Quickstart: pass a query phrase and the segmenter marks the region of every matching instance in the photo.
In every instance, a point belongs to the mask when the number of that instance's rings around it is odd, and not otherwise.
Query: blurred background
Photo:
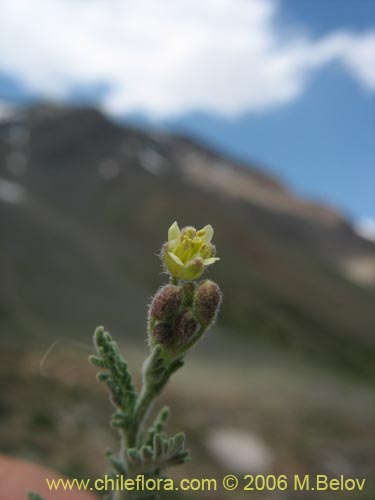
[[[184,468],[170,472],[175,477],[221,477],[227,473],[320,474],[369,477],[373,461],[374,428],[373,375],[375,316],[375,171],[374,167],[375,11],[374,0],[179,0],[172,2],[164,0],[0,0],[0,451],[46,465],[70,476],[95,477],[105,470],[104,448],[116,445],[116,437],[107,424],[111,410],[104,388],[95,381],[95,370],[87,365],[94,328],[103,323],[117,339],[138,381],[140,364],[147,350],[145,329],[147,304],[155,290],[166,281],[157,254],[172,222],[200,227],[212,223],[220,261],[206,274],[223,289],[224,302],[219,321],[195,351],[189,353],[186,367],[174,377],[162,401],[172,406],[171,431],[185,430],[194,460]],[[255,498],[292,499],[298,496],[290,491],[251,495]],[[242,498],[241,492],[204,494],[211,499]],[[298,493],[300,499],[332,498],[334,493]],[[372,498],[370,485],[363,494],[340,494],[340,498]]]

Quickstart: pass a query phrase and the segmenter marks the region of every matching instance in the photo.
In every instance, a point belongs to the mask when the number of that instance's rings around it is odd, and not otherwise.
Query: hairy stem
[[[142,388],[136,402],[134,414],[133,424],[127,433],[127,447],[132,448],[140,445],[143,435],[145,421],[153,403],[157,397],[161,392],[167,383],[171,375],[184,364],[181,358],[170,362],[166,367],[164,361],[159,357],[159,351],[153,351],[145,363],[142,372]],[[160,361],[164,365],[160,368]],[[155,373],[157,369],[161,373]]]

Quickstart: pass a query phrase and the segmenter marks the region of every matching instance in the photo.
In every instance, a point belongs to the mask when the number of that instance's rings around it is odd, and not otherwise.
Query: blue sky
[[[236,120],[228,120],[208,114],[192,114],[170,123],[172,129],[177,127],[181,130],[205,139],[210,144],[245,161],[252,160],[257,165],[275,174],[295,190],[307,197],[321,201],[326,201],[342,210],[350,218],[372,217],[375,213],[375,113],[374,96],[360,89],[354,82],[342,75],[339,69],[333,67],[321,71],[313,80],[303,96],[287,106],[258,115],[244,114]]]
[[[35,97],[69,101],[93,102],[114,118],[161,126],[195,135],[219,149],[274,173],[302,195],[334,205],[354,220],[375,219],[375,120],[375,2],[371,0],[208,0],[204,3],[197,0],[144,0],[72,1],[66,0],[4,0],[0,6],[0,102],[25,102]]]

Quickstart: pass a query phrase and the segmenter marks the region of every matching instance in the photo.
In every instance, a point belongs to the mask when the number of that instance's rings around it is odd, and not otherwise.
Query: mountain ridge
[[[358,270],[351,276],[347,269],[348,262],[361,261],[374,255],[374,245],[356,235],[345,218],[330,209],[305,202],[289,192],[280,182],[182,137],[118,126],[93,109],[37,106],[25,110],[0,124],[0,176],[4,186],[0,192],[0,214],[2,227],[0,262],[3,281],[0,290],[0,324],[20,338],[54,338],[67,332],[79,338],[109,317],[109,326],[116,330],[136,332],[144,328],[144,304],[161,281],[155,256],[168,227],[176,219],[182,224],[202,225],[212,222],[216,232],[215,238],[222,261],[208,274],[222,284],[226,298],[219,329],[272,342],[280,346],[296,348],[323,361],[332,360],[355,371],[367,373],[374,348],[372,334],[375,324],[372,305],[374,294],[371,282],[358,284]],[[1,198],[9,190],[13,191],[14,203]]]

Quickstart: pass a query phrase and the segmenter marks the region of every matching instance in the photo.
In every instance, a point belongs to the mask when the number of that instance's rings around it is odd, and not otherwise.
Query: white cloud
[[[108,82],[113,86],[102,102],[103,107],[114,113],[140,111],[156,116],[168,116],[194,110],[202,110],[232,116],[247,111],[258,112],[293,100],[303,93],[312,72],[332,62],[337,62],[367,90],[375,90],[375,32],[355,33],[337,31],[319,39],[312,39],[298,27],[285,27],[278,24],[278,2],[274,0],[18,0],[2,0],[0,7],[0,70],[8,72],[21,80],[33,90],[53,98],[63,98],[74,84],[92,84],[96,82]]]

